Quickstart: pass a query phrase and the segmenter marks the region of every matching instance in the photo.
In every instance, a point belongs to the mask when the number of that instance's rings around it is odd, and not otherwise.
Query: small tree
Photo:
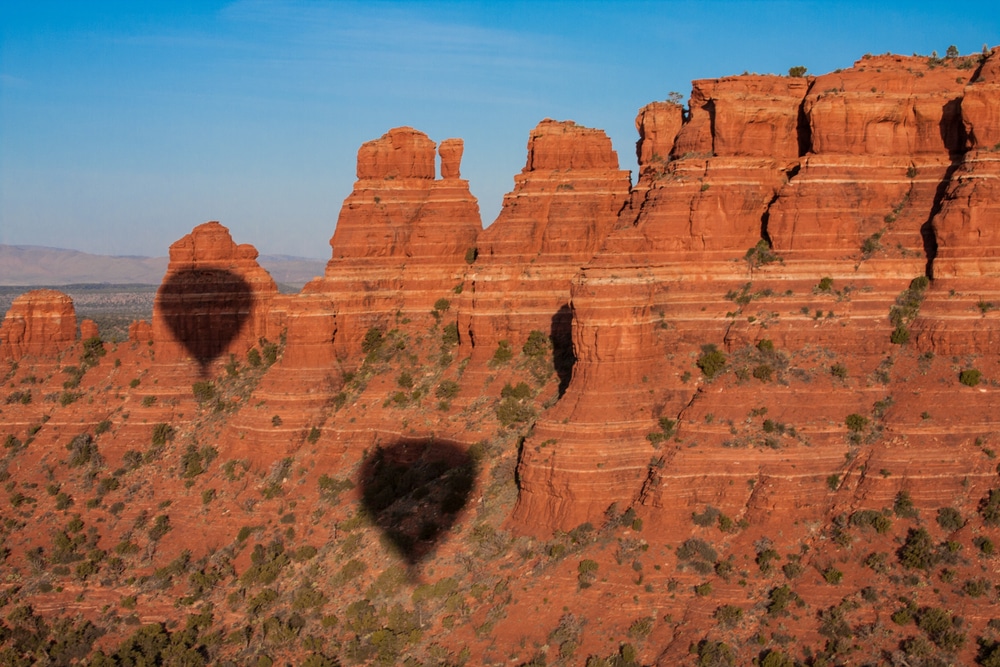
[[[959,56],[959,52],[958,48],[954,45],[950,45],[946,51],[946,58],[955,58]]]
[[[788,73],[789,77],[793,77],[798,78],[803,77],[807,71],[807,67],[799,65],[789,68]]]

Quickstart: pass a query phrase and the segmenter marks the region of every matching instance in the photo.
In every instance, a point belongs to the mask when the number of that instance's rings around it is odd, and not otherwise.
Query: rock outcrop
[[[227,228],[215,221],[202,224],[170,247],[168,270],[155,300],[152,324],[152,337],[157,346],[160,361],[166,363],[193,360],[204,370],[211,364],[234,354],[241,358],[264,337],[278,333],[268,331],[268,312],[278,289],[272,278],[256,261],[258,253],[252,245],[234,243]]]
[[[539,418],[524,448],[519,469],[521,492],[513,520],[532,533],[597,521],[612,503],[670,507],[704,500],[709,486],[689,487],[704,469],[725,469],[729,455],[723,448],[716,459],[661,443],[722,443],[740,440],[711,424],[723,413],[730,425],[745,419],[761,389],[743,379],[721,391],[697,379],[704,372],[694,363],[709,345],[743,360],[734,370],[741,379],[755,369],[764,376],[781,364],[754,350],[761,340],[786,351],[782,365],[808,350],[819,350],[830,362],[810,372],[822,373],[839,362],[852,373],[885,378],[908,337],[940,340],[946,336],[940,324],[929,324],[925,314],[949,289],[910,290],[911,279],[930,271],[940,277],[942,253],[930,228],[949,216],[951,194],[941,198],[965,152],[966,125],[975,125],[960,114],[965,81],[975,75],[975,58],[944,60],[887,56],[861,59],[852,69],[811,79],[747,76],[694,82],[690,114],[667,151],[665,138],[674,134],[669,103],[653,104],[639,112],[640,179],[605,246],[573,281],[575,374],[562,401]],[[870,387],[840,392],[842,401],[823,410],[814,386],[777,389],[783,414],[811,414],[809,444],[829,443],[829,456],[813,454],[817,478],[841,473],[843,435],[829,433],[830,426],[882,399]],[[994,338],[990,327],[979,332],[965,331],[955,338],[976,342],[964,352],[988,350]],[[968,194],[957,208],[967,217]],[[915,307],[899,306],[912,293]],[[980,199],[989,208],[995,196]],[[796,386],[790,375],[781,385]]]
[[[503,339],[519,350],[534,329],[543,332],[569,348],[569,292],[571,279],[593,256],[609,234],[628,195],[630,185],[629,172],[619,168],[617,155],[605,133],[566,121],[543,120],[529,136],[526,167],[515,178],[515,189],[506,195],[499,217],[479,237],[477,258],[470,278],[474,289],[467,294],[459,329],[470,337],[475,359],[488,359]]]
[[[351,365],[350,357],[360,351],[361,340],[371,327],[391,328],[399,318],[429,321],[437,300],[452,298],[464,279],[467,254],[473,251],[482,226],[477,202],[469,190],[468,182],[460,178],[461,140],[449,139],[441,144],[442,179],[435,179],[435,144],[426,135],[411,128],[395,128],[381,138],[364,144],[358,154],[357,183],[344,203],[331,242],[333,251],[324,276],[308,284],[304,292],[323,295],[332,303],[337,317],[337,337],[328,331],[338,357]]]
[[[420,131],[400,127],[360,147],[355,188],[342,207],[325,273],[296,295],[280,295],[249,245],[236,245],[218,222],[201,225],[175,244],[152,322],[134,322],[127,343],[98,342],[96,324],[85,319],[78,344],[73,304],[59,292],[35,291],[17,299],[0,328],[2,511],[0,559],[10,572],[0,603],[24,597],[0,624],[0,655],[41,656],[44,624],[24,620],[72,613],[107,630],[101,647],[126,646],[136,619],[144,636],[174,628],[178,601],[196,609],[182,632],[213,660],[240,660],[262,646],[283,661],[396,660],[405,648],[414,659],[487,664],[558,659],[659,664],[775,662],[987,664],[998,656],[995,551],[1000,535],[997,389],[1000,365],[1000,50],[969,57],[867,56],[845,70],[815,77],[745,75],[695,81],[688,111],[673,101],[649,103],[636,116],[638,181],[632,185],[604,131],[544,120],[529,135],[526,163],[494,224],[485,230],[461,168],[462,140],[447,139],[438,146]],[[107,612],[139,600],[132,618]],[[310,637],[307,649],[277,638]]]
[[[30,291],[17,297],[6,314],[0,328],[0,360],[17,361],[26,356],[41,357],[56,357],[77,339],[77,318],[72,300],[65,294],[55,290],[43,289]]]

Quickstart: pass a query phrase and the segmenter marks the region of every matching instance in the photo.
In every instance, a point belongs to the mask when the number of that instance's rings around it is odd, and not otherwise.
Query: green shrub
[[[174,437],[174,431],[173,427],[165,423],[159,423],[154,426],[151,441],[154,446],[163,446]]]
[[[541,331],[537,330],[532,330],[529,334],[528,338],[522,348],[522,353],[526,356],[534,358],[547,356],[552,348],[551,339]]]
[[[506,397],[501,400],[496,409],[496,416],[502,425],[507,426],[515,423],[528,421],[534,417],[534,412],[530,406],[512,397]]]
[[[788,77],[799,78],[804,77],[807,71],[807,67],[799,65],[801,66],[794,66],[789,68],[788,73]]]
[[[851,413],[845,419],[845,424],[849,430],[855,433],[859,433],[865,430],[869,423],[869,419],[857,413]]]
[[[981,382],[981,372],[976,369],[967,369],[962,371],[959,376],[959,379],[962,384],[971,387],[975,387]]]
[[[70,458],[68,462],[69,467],[81,467],[93,462],[99,462],[100,460],[96,444],[88,433],[76,435],[66,446],[66,450],[70,451]]]
[[[319,477],[318,483],[321,499],[331,503],[337,503],[341,493],[354,488],[355,484],[348,478],[335,478],[324,474]]]
[[[861,510],[854,513],[851,517],[851,524],[858,527],[867,528],[872,528],[879,534],[886,534],[891,528],[892,523],[890,519],[881,512],[873,510]]]
[[[596,573],[599,568],[599,564],[595,561],[591,559],[584,559],[578,563],[578,581],[581,588],[585,588],[590,586],[596,578]]]
[[[793,601],[797,599],[797,595],[793,592],[787,584],[774,588],[769,592],[767,610],[769,615],[775,616],[789,613],[787,610],[789,604]]]
[[[150,541],[157,541],[163,537],[171,528],[169,516],[165,515],[160,515],[155,518],[153,526],[149,529],[148,534]]]
[[[950,531],[957,531],[965,525],[965,522],[958,510],[951,507],[943,507],[938,510],[937,517],[937,523],[944,529]]]
[[[718,518],[721,514],[719,510],[709,505],[705,508],[704,512],[700,514],[692,512],[692,519],[695,524],[701,527],[707,527],[712,525],[717,522]]]
[[[363,338],[361,347],[363,352],[367,355],[380,351],[384,343],[384,333],[379,327],[370,327]]]
[[[103,343],[99,337],[91,337],[83,341],[83,352],[80,359],[81,363],[87,366],[95,366],[101,357],[105,356],[106,352]]]
[[[925,632],[930,640],[939,648],[949,651],[956,651],[964,645],[965,639],[965,634],[958,630],[951,614],[947,611],[939,608],[925,607],[920,610],[917,615],[917,626]]]
[[[193,394],[196,400],[200,403],[204,403],[212,400],[215,396],[215,389],[213,383],[209,381],[199,381],[192,385]]]
[[[655,620],[655,618],[651,616],[637,619],[628,627],[628,636],[631,638],[641,640],[646,638],[651,634]]]
[[[513,356],[511,345],[508,340],[500,340],[491,361],[492,365],[497,366],[505,363],[511,360]]]
[[[743,609],[735,605],[728,604],[718,607],[713,615],[722,627],[728,628],[732,628],[742,619],[743,613]]]
[[[933,542],[928,532],[923,528],[910,528],[905,542],[897,553],[900,561],[903,566],[910,569],[920,569],[927,570],[934,566],[939,561],[939,557],[935,550]]]
[[[916,518],[919,514],[914,505],[908,491],[902,490],[897,493],[894,501],[893,510],[897,517],[904,518]]]
[[[702,353],[698,358],[696,364],[702,372],[706,379],[711,379],[723,371],[727,362],[727,356],[722,352],[713,344],[706,344],[702,346]]]
[[[442,335],[442,347],[451,347],[459,343],[459,333],[457,323],[453,322],[443,326]]]
[[[719,641],[712,641],[705,639],[697,644],[698,667],[730,667],[736,664],[736,656],[732,648],[726,643]],[[639,664],[637,663],[614,663],[617,664]]]
[[[252,368],[256,368],[260,367],[262,363],[262,359],[259,351],[255,347],[250,349],[247,353],[247,362]]]
[[[457,396],[459,392],[460,388],[457,382],[450,380],[443,380],[438,386],[435,392],[437,398],[448,400]]]
[[[321,432],[319,428],[315,426],[312,426],[306,438],[309,443],[313,444],[317,442],[321,435]]]
[[[520,382],[513,388],[509,383],[505,385],[501,391],[501,397],[506,398],[523,399],[531,396],[531,389],[526,383]]]

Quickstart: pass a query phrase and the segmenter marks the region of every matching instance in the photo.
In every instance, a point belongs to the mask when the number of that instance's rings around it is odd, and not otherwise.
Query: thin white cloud
[[[28,85],[27,80],[7,73],[0,73],[0,86],[13,88],[18,87],[22,87]]]

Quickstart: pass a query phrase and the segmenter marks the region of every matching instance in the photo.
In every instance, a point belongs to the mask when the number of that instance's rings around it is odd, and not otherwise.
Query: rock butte
[[[844,594],[822,580],[834,563],[864,579],[863,555],[843,556],[831,540],[856,510],[888,508],[904,491],[925,515],[949,506],[971,519],[964,533],[928,525],[938,540],[1000,534],[976,515],[981,500],[998,483],[994,453],[1000,429],[996,392],[1000,361],[1000,48],[978,57],[867,56],[845,70],[814,77],[744,75],[694,81],[688,111],[672,102],[652,102],[637,113],[637,181],[633,184],[604,131],[546,119],[529,133],[526,162],[494,223],[483,230],[476,200],[461,175],[462,140],[434,141],[413,128],[396,128],[358,149],[356,184],[340,210],[326,271],[295,295],[280,295],[249,244],[237,245],[222,224],[206,222],[170,247],[170,263],[151,321],[133,324],[130,339],[84,374],[78,401],[10,400],[3,406],[3,429],[36,440],[16,461],[20,478],[39,482],[68,439],[106,421],[113,437],[98,440],[109,464],[116,465],[160,423],[170,423],[184,443],[211,437],[222,460],[246,460],[265,488],[291,483],[282,461],[310,460],[301,483],[325,473],[348,480],[376,447],[426,448],[437,439],[493,456],[463,517],[540,541],[629,511],[633,528],[620,542],[660,549],[706,533],[691,518],[715,512],[729,522],[716,547],[733,557],[759,558],[765,543],[812,573],[797,591],[819,610],[838,604]],[[659,611],[642,653],[644,663],[679,664],[702,642],[719,605],[763,599],[781,582],[682,569],[647,574],[664,591],[714,581],[718,595],[640,598],[628,587],[614,593],[626,608],[592,624],[622,636],[632,619]],[[80,352],[72,301],[58,292],[40,289],[17,298],[0,328],[0,359],[11,362],[7,385]],[[524,596],[549,628],[562,613],[536,604],[543,595],[576,595],[583,611],[601,617],[606,601],[577,590],[576,560],[537,582],[520,560],[506,564],[525,576]],[[181,499],[175,514],[189,532],[187,541],[164,542],[167,553],[221,548],[230,537],[195,519],[206,510]],[[492,649],[467,624],[437,638],[449,646],[468,645],[482,662]],[[992,596],[986,612],[964,598],[947,603],[979,632],[998,610]],[[512,616],[490,620],[493,636],[512,644],[533,632]],[[787,620],[803,643],[823,646],[815,615]],[[757,657],[750,625],[728,630],[742,660]],[[458,536],[442,541],[438,563],[463,553]],[[215,412],[190,388],[211,381]],[[583,642],[594,654],[610,652],[595,631]],[[971,640],[955,654],[970,663],[977,651]],[[584,544],[582,553],[611,564],[608,554]],[[341,504],[331,515],[344,522],[355,505]],[[95,324],[83,322],[83,339],[97,335]],[[355,488],[344,495],[356,503],[368,491]],[[873,655],[891,645],[872,638]],[[635,584],[609,572],[619,588]],[[871,618],[896,610],[885,602]],[[979,384],[961,372],[979,371]]]

